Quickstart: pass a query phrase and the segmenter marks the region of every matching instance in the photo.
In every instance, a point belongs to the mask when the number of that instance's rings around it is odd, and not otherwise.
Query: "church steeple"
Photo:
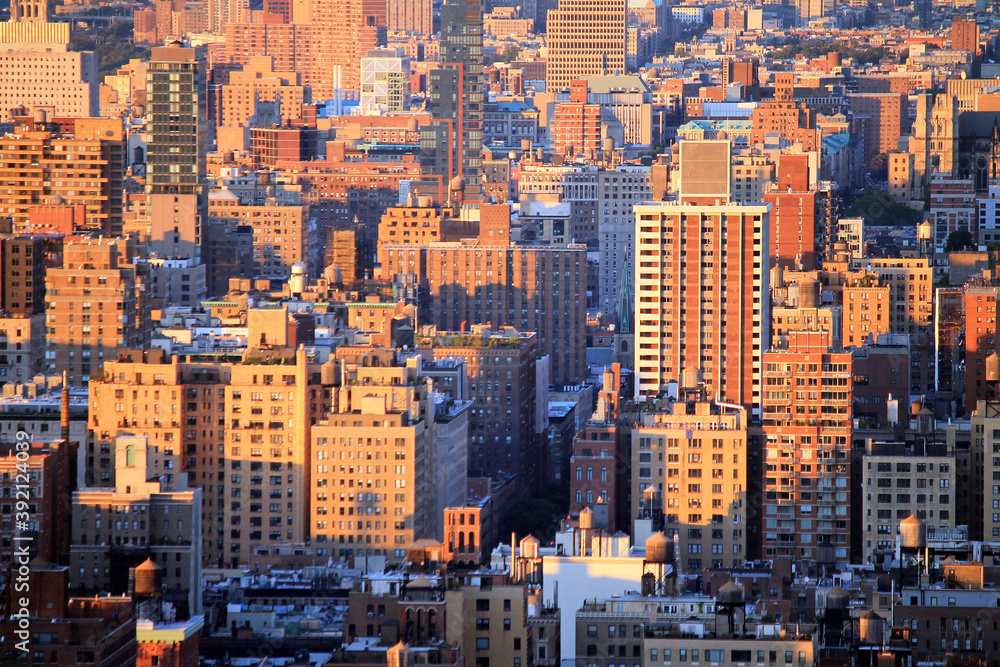
[[[1000,127],[995,116],[991,135],[990,148],[990,185],[996,183],[998,176],[998,167],[1000,167]]]
[[[36,23],[43,23],[48,22],[48,4],[47,0],[12,0],[10,19],[13,22]]]
[[[627,258],[620,272],[619,291],[616,312],[616,332],[619,334],[631,334],[633,329],[634,307],[634,298],[632,286],[632,273],[631,262]]]

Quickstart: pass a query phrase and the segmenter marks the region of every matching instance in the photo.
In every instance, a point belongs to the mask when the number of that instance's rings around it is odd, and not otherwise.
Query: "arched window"
[[[126,452],[125,456],[126,460],[125,463],[126,467],[135,467],[135,449],[133,445],[128,445],[126,448]]]

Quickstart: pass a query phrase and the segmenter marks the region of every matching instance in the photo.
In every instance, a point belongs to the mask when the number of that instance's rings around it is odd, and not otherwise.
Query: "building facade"
[[[636,205],[635,327],[637,396],[655,396],[668,382],[678,380],[683,370],[692,366],[702,370],[710,392],[723,400],[750,407],[761,402],[761,353],[767,347],[769,322],[769,205],[689,205],[668,202]]]

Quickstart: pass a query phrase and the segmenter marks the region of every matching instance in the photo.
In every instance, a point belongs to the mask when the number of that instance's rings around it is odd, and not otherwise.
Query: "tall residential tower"
[[[547,92],[554,95],[569,87],[571,80],[613,74],[626,74],[627,33],[626,26],[627,0],[602,0],[598,3],[587,0],[559,0],[558,9],[548,11],[548,55],[546,75]]]
[[[147,181],[150,251],[164,257],[189,257],[201,259],[202,227],[205,215],[202,188],[206,172],[207,124],[206,88],[204,66],[199,50],[172,43],[166,46],[153,49],[147,72]]]
[[[453,176],[461,177],[463,201],[481,201],[483,98],[482,81],[483,59],[482,51],[483,9],[479,0],[447,0],[441,8],[440,66],[429,74],[429,108],[435,120],[448,122],[452,136],[449,142],[453,152]]]

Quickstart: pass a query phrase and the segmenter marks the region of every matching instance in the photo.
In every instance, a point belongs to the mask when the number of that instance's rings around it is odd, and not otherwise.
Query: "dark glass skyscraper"
[[[483,52],[483,9],[479,0],[446,0],[441,7],[440,67],[430,73],[429,107],[434,119],[451,123],[452,176],[460,176],[462,180],[463,201],[482,201],[481,176],[482,162]]]
[[[207,125],[207,107],[204,63],[198,50],[174,43],[152,50],[147,73],[147,183],[150,251],[162,257],[192,257],[200,260],[205,207],[202,186],[206,176]]]
[[[196,49],[172,45],[153,49],[147,72],[147,183],[151,193],[190,194],[196,192],[204,178],[206,169],[206,90],[203,64]]]

